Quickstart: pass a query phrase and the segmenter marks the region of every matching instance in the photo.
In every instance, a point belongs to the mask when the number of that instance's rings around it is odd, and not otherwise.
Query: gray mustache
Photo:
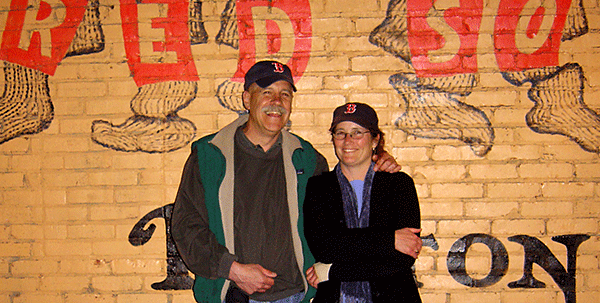
[[[276,105],[269,105],[262,108],[262,110],[263,113],[270,113],[268,112],[275,113],[279,113],[277,114],[283,115],[287,114],[288,111],[284,107]]]

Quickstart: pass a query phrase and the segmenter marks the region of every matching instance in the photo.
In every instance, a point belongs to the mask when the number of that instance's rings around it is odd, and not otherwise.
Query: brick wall
[[[421,79],[412,87],[401,81],[391,81],[392,75],[413,75],[419,68],[416,55],[410,60],[401,56],[417,52],[419,43],[401,47],[400,28],[386,42],[374,43],[368,37],[390,15],[406,21],[406,1],[313,0],[309,1],[272,1],[284,5],[272,15],[236,16],[242,20],[269,20],[277,25],[283,41],[272,57],[286,59],[298,55],[308,57],[294,100],[290,129],[313,143],[333,167],[337,163],[327,131],[333,109],[346,102],[365,102],[376,108],[386,137],[387,148],[416,182],[422,213],[423,236],[432,234],[437,245],[425,247],[415,266],[424,303],[482,302],[566,302],[564,284],[574,280],[576,288],[571,302],[592,303],[600,296],[599,242],[600,186],[600,138],[599,93],[600,65],[596,53],[599,47],[600,3],[595,0],[572,1],[564,29],[580,32],[559,44],[556,64],[534,58],[515,70],[501,70],[497,60],[494,38],[505,34],[506,23],[497,23],[498,8],[507,3],[499,0],[484,1],[464,19],[477,24],[476,73],[450,72]],[[3,43],[4,68],[0,155],[0,303],[43,302],[193,302],[191,290],[156,290],[151,285],[167,278],[167,240],[164,220],[159,216],[149,221],[157,227],[149,241],[136,246],[127,240],[136,223],[152,211],[173,202],[189,148],[189,141],[170,148],[169,135],[147,149],[129,150],[119,143],[111,145],[93,138],[92,126],[102,121],[116,129],[137,116],[135,98],[160,109],[170,106],[158,92],[141,94],[155,84],[135,84],[123,30],[122,1],[101,0],[95,10],[105,47],[62,58],[53,74],[37,72],[38,66],[25,64],[26,56],[8,57]],[[197,77],[194,81],[193,99],[182,103],[172,113],[191,122],[194,129],[180,130],[196,139],[220,129],[239,115],[219,102],[219,87],[233,77],[238,67],[240,52],[253,52],[214,41],[221,27],[226,1],[203,1],[201,18],[209,39],[190,47]],[[153,14],[168,14],[164,5],[156,9],[140,10],[140,41],[165,34],[149,27]],[[22,124],[43,104],[54,106],[50,123],[33,127]],[[25,1],[12,0],[13,6],[0,5],[0,26],[7,42],[14,20],[7,17]],[[455,55],[449,49],[462,45],[449,29],[440,32],[448,42],[442,52],[430,50],[429,61]],[[573,241],[560,245],[553,236],[589,235],[575,250],[576,266],[568,265],[567,247],[573,248]],[[543,288],[509,287],[524,276],[527,261],[536,258],[530,275],[546,284]],[[290,21],[310,35],[310,48],[292,52],[295,38]],[[545,30],[538,6],[528,7],[520,13]],[[50,0],[28,14],[56,22],[57,15],[48,15]],[[286,10],[301,2],[309,17],[286,17]],[[528,246],[517,241],[515,235],[529,236],[528,245],[540,240],[541,246]],[[476,81],[461,87],[460,76],[476,74]],[[534,106],[545,104],[538,117],[527,117]],[[169,123],[157,119],[147,127],[160,129]],[[544,269],[538,260],[550,260],[556,271]],[[451,273],[450,267],[465,265],[466,274]],[[440,9],[456,6],[459,2],[440,1]],[[460,253],[460,246],[469,248],[449,263],[451,252]],[[12,77],[33,71],[40,78]],[[46,82],[49,100],[31,90],[43,91]],[[563,275],[553,258],[574,276]],[[257,36],[257,50],[268,42]],[[145,143],[157,137],[134,137]],[[418,114],[433,115],[436,124]],[[528,48],[537,44],[520,37]],[[6,135],[12,130],[21,128],[20,135]],[[541,13],[555,11],[549,3]],[[476,238],[470,246],[465,243],[470,235]],[[583,6],[585,18],[574,11]],[[532,31],[530,38],[544,33]],[[473,36],[463,41],[474,43]],[[469,55],[462,54],[465,65]]]

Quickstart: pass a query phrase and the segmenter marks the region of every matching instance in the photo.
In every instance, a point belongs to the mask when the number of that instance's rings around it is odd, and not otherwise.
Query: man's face
[[[290,117],[293,94],[293,89],[290,83],[284,80],[280,80],[273,83],[266,88],[262,88],[255,83],[251,85],[248,91],[244,91],[243,98],[244,105],[249,111],[249,116],[248,127],[255,131],[257,131],[264,135],[276,135],[284,128]]]

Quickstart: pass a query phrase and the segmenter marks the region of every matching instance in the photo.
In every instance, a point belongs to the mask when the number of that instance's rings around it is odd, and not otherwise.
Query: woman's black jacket
[[[310,178],[308,182],[304,207],[304,230],[309,247],[317,262],[333,263],[329,273],[329,281],[320,283],[313,303],[339,301],[341,281],[370,281],[373,303],[390,302],[421,302],[411,268],[416,259],[394,250],[395,230],[407,227],[420,228],[420,211],[415,186],[412,178],[403,172],[395,173],[375,172],[371,190],[369,227],[350,229],[346,227],[341,190],[334,171]]]

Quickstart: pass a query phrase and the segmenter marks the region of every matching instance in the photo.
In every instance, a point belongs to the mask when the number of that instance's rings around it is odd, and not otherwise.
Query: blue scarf
[[[342,172],[339,164],[336,164],[335,171],[340,187],[342,195],[343,205],[347,228],[364,228],[369,226],[370,206],[370,196],[372,184],[374,176],[373,164],[372,162],[364,179],[363,198],[363,203],[360,218],[358,215],[358,204],[356,195],[351,185]],[[372,301],[370,285],[368,281],[355,281],[351,282],[341,282],[340,301],[343,303],[371,303]]]

